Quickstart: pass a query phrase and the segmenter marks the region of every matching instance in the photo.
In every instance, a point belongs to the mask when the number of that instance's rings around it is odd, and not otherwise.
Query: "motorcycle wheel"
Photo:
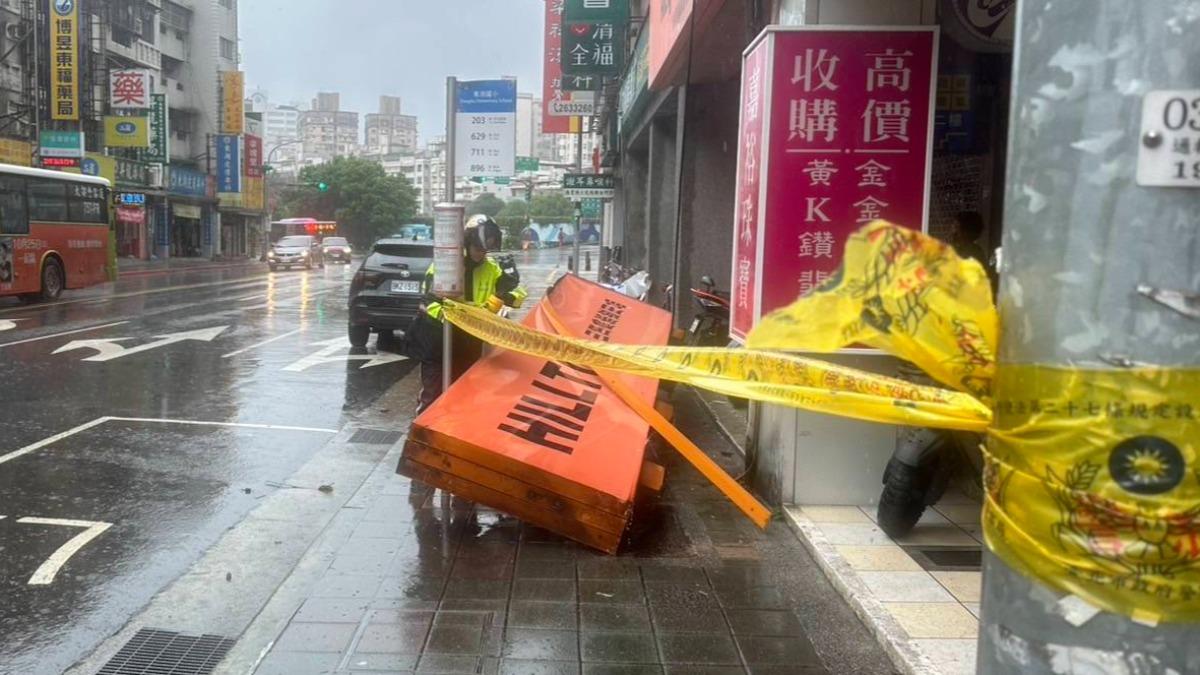
[[[930,489],[933,485],[937,461],[917,469],[892,458],[885,470],[883,481],[883,488],[877,510],[877,521],[881,529],[892,538],[902,537],[910,532],[919,520],[930,500]]]

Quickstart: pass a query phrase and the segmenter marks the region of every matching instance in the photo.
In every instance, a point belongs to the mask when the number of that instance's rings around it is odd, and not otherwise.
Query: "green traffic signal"
[[[328,184],[324,182],[318,182],[316,188],[321,192],[327,192],[329,188]]]

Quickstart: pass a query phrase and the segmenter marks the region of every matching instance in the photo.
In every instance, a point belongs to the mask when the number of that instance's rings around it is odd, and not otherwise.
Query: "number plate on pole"
[[[1142,186],[1177,187],[1200,187],[1200,90],[1160,90],[1148,92],[1143,99],[1143,110],[1137,167],[1137,183]]]

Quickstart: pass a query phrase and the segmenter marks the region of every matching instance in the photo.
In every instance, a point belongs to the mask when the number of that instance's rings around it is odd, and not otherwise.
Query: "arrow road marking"
[[[18,321],[22,321],[25,319],[5,320],[0,318],[0,332],[12,330],[16,328]]]
[[[352,347],[345,336],[313,344],[324,348],[281,369],[290,372],[301,372],[317,365],[332,362],[359,361],[366,361],[359,369],[382,365],[407,359],[407,357],[397,354],[386,353],[368,354],[339,353]]]
[[[104,362],[189,340],[196,341],[210,342],[227,329],[228,325],[157,336],[155,341],[132,347],[126,347],[117,343],[135,338],[116,338],[73,341],[57,349],[52,353],[57,354],[82,349],[91,349],[97,351],[94,355],[81,360],[91,362]]]
[[[102,534],[111,527],[112,523],[93,521],[30,517],[22,517],[15,522],[24,524],[61,526],[66,527],[85,528],[85,530],[72,538],[60,547],[44,562],[37,569],[29,580],[28,585],[47,585],[53,582],[56,575],[71,557],[91,541]]]

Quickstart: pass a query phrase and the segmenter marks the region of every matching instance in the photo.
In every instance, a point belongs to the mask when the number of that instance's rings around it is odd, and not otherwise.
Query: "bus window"
[[[102,223],[107,223],[104,200],[84,199],[71,198],[68,203],[69,211],[69,220],[73,222]]]
[[[49,180],[31,179],[29,183],[29,216],[31,221],[40,221],[61,222],[68,220],[68,212],[66,196],[66,187],[62,182]]]
[[[26,179],[19,177],[0,175],[0,235],[29,235],[29,224],[26,206]]]

